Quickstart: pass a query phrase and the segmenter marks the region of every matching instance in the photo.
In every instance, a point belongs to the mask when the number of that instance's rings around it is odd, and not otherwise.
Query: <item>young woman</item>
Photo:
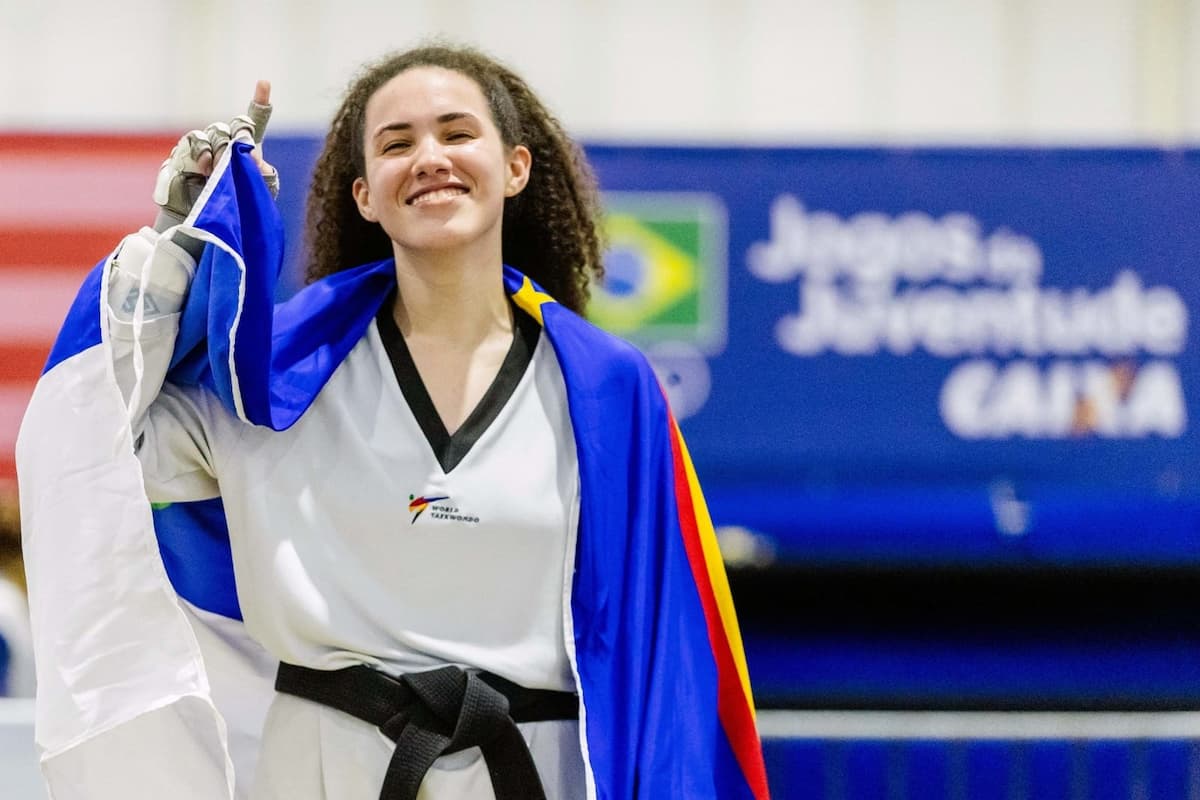
[[[103,779],[130,741],[175,741],[189,776],[214,760],[193,711],[164,714],[184,698],[239,697],[216,673],[233,662],[268,665],[276,687],[265,722],[231,723],[230,741],[262,738],[258,756],[234,752],[238,793],[254,798],[765,797],[766,788],[741,649],[719,555],[687,455],[652,373],[639,353],[581,320],[590,281],[600,274],[594,187],[576,147],[521,79],[486,56],[466,48],[428,47],[393,56],[367,68],[348,90],[316,168],[308,219],[311,285],[277,309],[270,306],[279,235],[259,172],[272,173],[250,147],[246,120],[186,136],[165,167],[155,194],[167,211],[157,227],[129,238],[80,295],[83,309],[102,285],[108,306],[98,335],[66,327],[43,381],[51,398],[59,372],[82,373],[91,348],[103,347],[126,411],[121,424],[136,458],[165,568],[201,648],[199,683],[176,677],[131,701],[122,669],[83,682],[50,651],[39,666],[56,672],[46,689],[69,696],[88,721],[42,747],[63,766],[54,796]],[[48,641],[56,625],[105,627],[73,606],[38,623]],[[83,695],[133,709],[96,725]],[[55,467],[36,455],[21,456],[31,479],[51,480]],[[232,617],[263,652],[250,652],[230,632]]]

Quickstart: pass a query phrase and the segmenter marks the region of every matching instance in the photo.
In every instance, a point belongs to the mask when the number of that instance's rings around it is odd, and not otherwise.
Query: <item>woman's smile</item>
[[[436,186],[420,190],[412,195],[406,200],[406,204],[411,206],[440,205],[468,193],[468,189],[464,186],[457,184]]]

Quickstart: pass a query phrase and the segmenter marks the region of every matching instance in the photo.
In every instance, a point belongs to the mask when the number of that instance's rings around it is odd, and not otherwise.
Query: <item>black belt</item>
[[[280,663],[275,689],[328,706],[375,725],[396,745],[383,785],[379,800],[414,800],[425,774],[438,757],[478,745],[488,766],[496,800],[545,800],[545,794],[534,762],[516,722],[578,719],[578,697],[572,693],[527,689],[490,673],[468,671],[452,666],[395,677],[363,665],[336,670],[318,670]]]

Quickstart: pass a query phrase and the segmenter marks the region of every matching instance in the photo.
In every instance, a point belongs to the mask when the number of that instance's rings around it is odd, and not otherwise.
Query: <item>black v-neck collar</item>
[[[515,329],[512,343],[495,378],[476,407],[453,435],[449,434],[432,401],[392,313],[395,299],[394,293],[382,306],[376,318],[378,331],[404,398],[422,430],[443,471],[449,473],[462,459],[495,419],[511,397],[531,361],[540,333],[540,324],[514,305],[513,314]]]

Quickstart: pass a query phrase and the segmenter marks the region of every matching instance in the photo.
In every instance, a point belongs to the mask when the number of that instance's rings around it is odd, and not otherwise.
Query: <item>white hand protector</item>
[[[162,231],[183,221],[202,192],[208,177],[231,140],[245,141],[259,147],[272,106],[251,102],[248,115],[235,116],[229,123],[215,122],[203,130],[193,130],[184,135],[161,166],[157,177],[153,198],[161,210],[153,228]],[[265,181],[273,197],[278,195],[279,181],[277,170],[257,156],[258,161]]]
[[[160,231],[184,220],[202,191],[214,164],[212,143],[205,131],[193,130],[181,137],[169,156],[160,167],[153,194],[154,201],[161,209],[155,228]]]

